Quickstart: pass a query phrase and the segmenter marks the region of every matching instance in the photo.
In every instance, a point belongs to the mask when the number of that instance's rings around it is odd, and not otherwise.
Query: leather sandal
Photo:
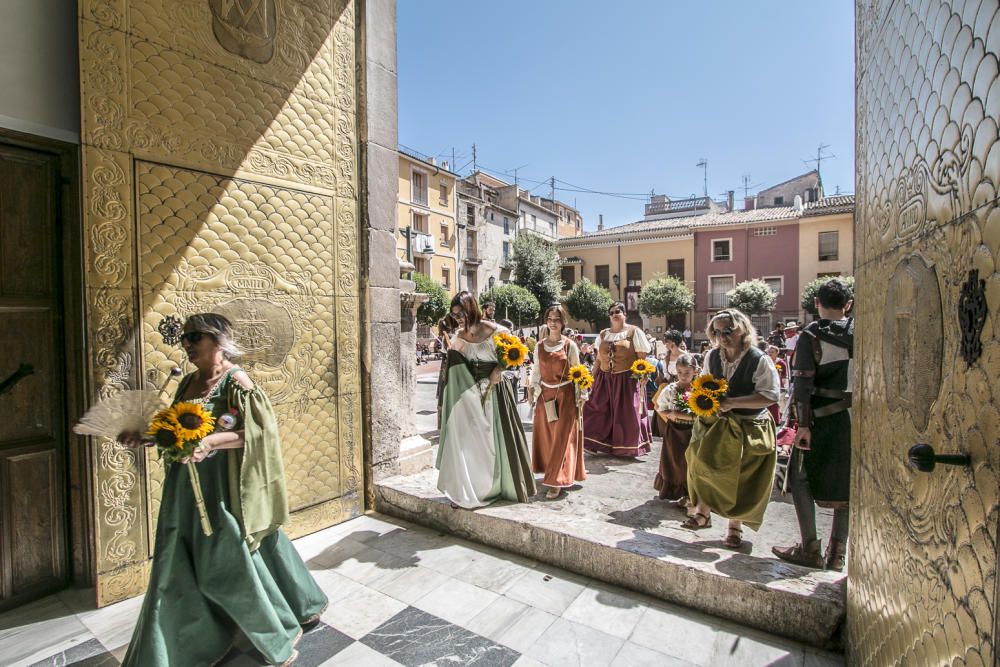
[[[695,513],[687,518],[684,522],[681,523],[681,527],[690,530],[700,530],[712,527],[711,516],[700,513]]]
[[[553,500],[558,499],[561,494],[561,489],[557,488],[551,488],[545,493],[545,498],[549,500]]]
[[[846,541],[831,539],[826,551],[825,558],[825,569],[840,572],[844,570],[846,555]]]
[[[807,567],[818,569],[823,569],[825,564],[819,540],[814,541],[814,548],[807,549],[801,544],[797,544],[791,547],[772,547],[772,553],[780,559],[789,562]]]
[[[722,541],[723,546],[729,549],[739,549],[742,545],[742,528],[729,526],[727,529],[727,533],[725,537]]]

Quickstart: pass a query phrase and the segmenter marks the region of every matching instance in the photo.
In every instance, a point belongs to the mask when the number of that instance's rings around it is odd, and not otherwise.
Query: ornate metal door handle
[[[927,444],[916,444],[909,449],[908,455],[908,459],[912,467],[917,470],[923,472],[930,472],[934,470],[937,464],[954,465],[958,465],[967,467],[971,465],[971,456],[964,454],[936,455],[933,447]]]
[[[10,392],[16,384],[26,377],[35,373],[33,365],[29,364],[21,363],[16,371],[0,383],[0,395]]]

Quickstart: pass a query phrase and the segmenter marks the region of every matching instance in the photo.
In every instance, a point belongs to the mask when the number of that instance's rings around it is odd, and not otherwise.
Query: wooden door
[[[61,343],[62,313],[58,220],[59,158],[53,155],[0,144],[0,393],[0,611],[45,594],[67,583],[66,515],[64,485],[65,436],[64,375]]]

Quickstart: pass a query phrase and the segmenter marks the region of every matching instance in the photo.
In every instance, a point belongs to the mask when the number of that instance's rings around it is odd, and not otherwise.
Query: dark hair
[[[495,301],[491,300],[487,300],[485,301],[481,304],[481,308],[484,309],[491,306],[495,308],[496,306]]]
[[[620,302],[614,302],[608,307],[608,312],[609,316],[615,308],[620,308],[623,313],[627,313],[627,309],[624,303]]]
[[[468,329],[481,321],[482,317],[482,313],[478,304],[475,298],[470,292],[463,290],[456,294],[451,301],[450,308],[459,307],[463,310],[465,317],[465,328]]]
[[[567,315],[563,306],[557,303],[549,306],[542,312],[542,323],[546,325],[550,312],[556,311],[561,322],[563,334],[567,327]]]
[[[452,315],[449,313],[442,318],[438,322],[439,333],[449,332],[450,333],[455,331],[458,327],[458,323]]]
[[[679,346],[684,340],[682,334],[678,331],[674,329],[670,329],[663,335],[664,341],[669,341],[674,343]]]
[[[508,319],[502,319],[497,322],[497,324],[506,328],[509,330],[513,330],[514,326],[512,322]]]
[[[690,353],[682,353],[675,362],[676,367],[687,366],[697,370],[701,368],[701,355]]]
[[[853,299],[853,291],[846,283],[836,278],[827,281],[820,286],[816,294],[821,306],[830,309],[840,310],[845,308],[848,301]]]

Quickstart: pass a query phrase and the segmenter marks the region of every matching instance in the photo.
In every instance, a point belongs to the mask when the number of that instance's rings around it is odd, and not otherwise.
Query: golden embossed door
[[[362,512],[358,246],[356,31],[353,0],[242,1],[80,0],[80,48],[88,359],[94,397],[133,387],[159,387],[174,363],[189,371],[171,337],[171,326],[193,312],[216,310],[233,320],[246,355],[238,361],[271,396],[279,417],[292,517],[289,534],[305,534]],[[98,602],[104,604],[143,592],[153,543],[162,471],[155,459],[106,441],[93,443],[93,462]]]
[[[1000,244],[1000,144],[996,117],[1000,106],[1000,9],[996,2],[932,0],[920,3],[862,0],[857,3],[857,287],[856,390],[848,604],[848,651],[850,663],[862,665],[996,665],[998,609],[997,548],[1000,494]],[[968,454],[970,466],[937,465],[932,472],[918,472],[907,463],[907,451],[916,443],[930,444],[938,454]]]

